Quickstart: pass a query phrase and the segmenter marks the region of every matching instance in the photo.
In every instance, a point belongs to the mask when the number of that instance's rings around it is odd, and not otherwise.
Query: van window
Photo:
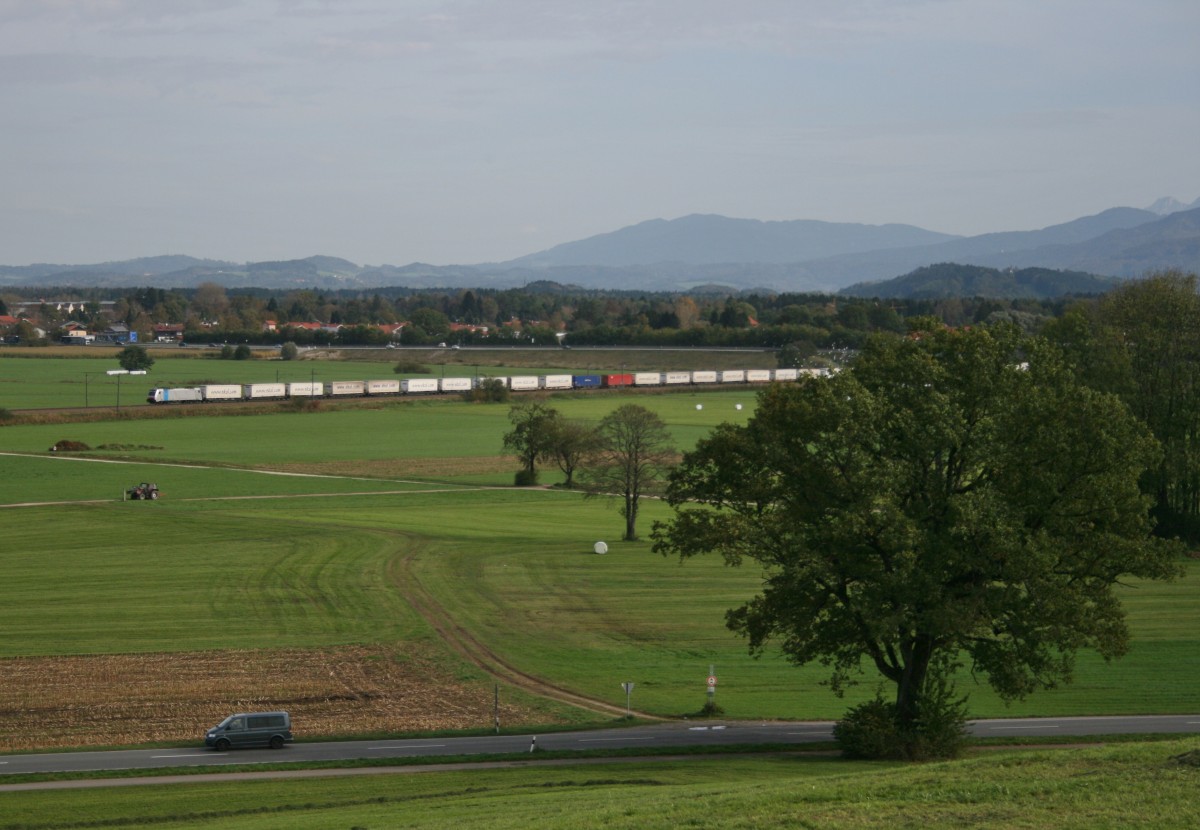
[[[229,731],[239,731],[245,729],[244,718],[235,718],[230,720],[226,728]]]
[[[255,729],[267,728],[272,725],[268,716],[252,716],[248,718],[248,728]]]

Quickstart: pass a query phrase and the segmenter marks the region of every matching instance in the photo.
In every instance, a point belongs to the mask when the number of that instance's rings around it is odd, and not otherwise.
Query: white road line
[[[655,740],[651,737],[641,737],[623,738],[582,739],[578,739],[578,742],[582,743],[595,742],[613,742],[636,741],[642,741]]]
[[[369,748],[374,750],[416,749],[427,748],[442,748],[446,746],[445,744],[405,744],[401,745],[394,745],[374,746]]]
[[[156,755],[150,757],[154,759],[173,758],[205,757],[210,757],[210,753],[190,753],[186,754]]]
[[[994,730],[1015,730],[1048,728],[1046,729],[1059,728],[1059,725],[1045,724],[1040,725],[1020,726],[992,726],[987,728]]]

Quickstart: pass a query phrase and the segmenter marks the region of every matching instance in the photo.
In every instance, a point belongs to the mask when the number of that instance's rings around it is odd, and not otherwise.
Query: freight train
[[[740,385],[795,381],[804,376],[825,374],[824,370],[795,369],[754,370],[640,372],[615,374],[493,376],[321,382],[276,382],[241,384],[209,384],[186,387],[155,387],[148,392],[147,401],[154,404],[326,398],[376,397],[468,392],[485,382],[499,382],[513,392],[546,390],[553,391],[582,389],[638,387],[676,387],[706,385]]]

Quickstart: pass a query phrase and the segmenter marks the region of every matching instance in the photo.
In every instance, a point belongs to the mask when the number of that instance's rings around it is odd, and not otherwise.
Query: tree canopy
[[[663,478],[676,454],[667,426],[656,413],[636,404],[625,404],[604,417],[597,428],[598,443],[582,473],[584,485],[591,494],[616,495],[621,499],[619,510],[626,521],[624,540],[632,541],[638,539],[636,527],[641,498]]]
[[[1107,659],[1126,652],[1129,635],[1112,585],[1125,575],[1165,579],[1177,573],[1178,545],[1154,537],[1138,477],[1160,457],[1156,440],[1116,397],[1080,385],[1055,349],[1009,325],[872,339],[851,369],[831,378],[771,387],[760,394],[758,409],[746,426],[722,425],[698,444],[671,476],[667,494],[675,517],[654,527],[655,551],[685,557],[716,551],[734,565],[752,559],[766,572],[762,593],[727,614],[727,625],[746,636],[757,654],[772,640],[797,665],[817,661],[830,665],[835,692],[854,679],[865,660],[896,686],[896,718],[912,725],[927,686],[965,662],[1004,698],[1014,699],[1070,679],[1077,650],[1092,647]]]
[[[119,366],[128,371],[144,371],[149,369],[155,361],[143,346],[130,344],[126,346],[118,355]]]

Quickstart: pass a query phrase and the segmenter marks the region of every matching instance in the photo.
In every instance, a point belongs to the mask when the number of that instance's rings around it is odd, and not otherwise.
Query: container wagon
[[[546,389],[571,389],[573,384],[573,377],[570,375],[549,375],[543,376],[539,379],[539,388]]]
[[[649,386],[660,385],[664,383],[664,377],[662,373],[654,372],[633,373],[633,382],[635,386]]]
[[[200,387],[202,388],[204,401],[241,400],[243,395],[242,385],[238,384],[213,384]]]
[[[368,395],[398,395],[401,391],[401,384],[399,380],[375,380],[366,382],[366,391]]]
[[[692,373],[692,383],[700,384],[701,383],[717,383],[718,379],[718,373],[715,371],[696,371]]]
[[[319,382],[294,382],[287,384],[287,393],[288,397],[323,397],[323,385]]]
[[[438,379],[428,378],[430,379],[410,379],[401,381],[402,390],[405,394],[428,393],[436,393],[438,390]]]
[[[343,397],[362,396],[366,394],[366,384],[362,381],[335,381],[328,383],[325,387],[325,393],[331,397]]]
[[[153,403],[171,403],[200,402],[204,400],[202,387],[186,387],[184,388],[154,388],[149,391],[146,402]]]
[[[595,375],[590,374],[586,375],[579,375],[573,376],[572,381],[574,388],[599,388],[602,384],[602,379],[600,375]]]
[[[539,388],[539,378],[536,376],[513,376],[509,378],[509,388],[515,391],[524,391],[535,390]]]
[[[774,381],[795,381],[798,377],[798,369],[782,369],[776,369],[774,373]]]
[[[667,372],[662,375],[662,383],[668,385],[680,385],[692,383],[692,372],[677,372]]]
[[[743,370],[730,370],[717,373],[717,378],[718,382],[723,384],[728,383],[746,383],[746,372]]]
[[[441,379],[440,388],[442,392],[461,392],[470,391],[472,387],[472,379],[468,377],[452,377]]]
[[[243,394],[245,399],[249,400],[280,399],[286,397],[286,384],[282,383],[260,383],[256,384],[248,384],[243,387]]]
[[[606,388],[616,388],[634,385],[634,374],[608,374],[602,376],[602,386]]]
[[[770,370],[747,370],[745,373],[745,380],[749,383],[766,383],[771,381],[771,374]]]

